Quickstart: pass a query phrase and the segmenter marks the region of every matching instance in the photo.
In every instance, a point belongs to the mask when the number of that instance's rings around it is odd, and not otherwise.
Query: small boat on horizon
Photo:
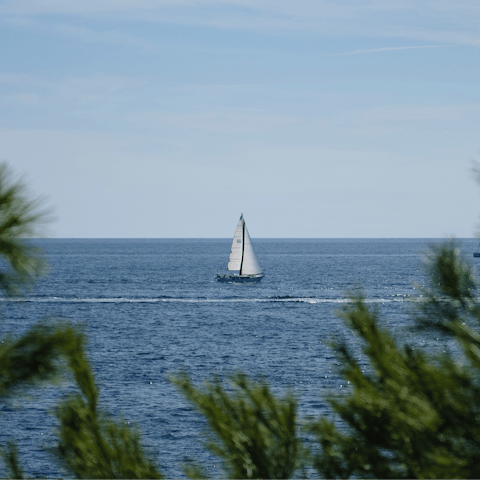
[[[260,282],[264,276],[263,272],[255,252],[242,213],[235,232],[233,240],[227,268],[229,273],[223,274],[217,272],[216,277],[217,281],[222,282],[242,283],[247,282]]]
[[[476,257],[480,257],[480,243],[479,246],[476,252],[473,253],[473,256]]]

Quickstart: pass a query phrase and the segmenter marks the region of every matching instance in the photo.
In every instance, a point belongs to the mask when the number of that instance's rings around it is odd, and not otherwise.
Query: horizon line
[[[251,237],[252,239],[261,240],[391,240],[397,239],[439,240],[458,239],[479,240],[476,236],[468,237],[442,236],[444,237]],[[27,240],[231,240],[233,237],[31,237]]]

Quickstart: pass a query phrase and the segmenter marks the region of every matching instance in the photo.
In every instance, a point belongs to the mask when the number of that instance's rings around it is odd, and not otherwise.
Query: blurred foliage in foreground
[[[50,219],[49,211],[43,207],[44,199],[40,197],[32,198],[24,182],[15,178],[6,163],[0,163],[0,255],[2,263],[0,270],[0,287],[5,293],[10,295],[19,293],[31,284],[44,270],[45,264],[40,250],[24,240],[42,234],[42,228]]]
[[[58,456],[69,471],[73,472],[76,478],[162,478],[157,468],[151,460],[144,454],[140,445],[140,437],[135,428],[131,429],[123,422],[113,420],[106,415],[99,412],[97,406],[98,390],[94,380],[92,370],[86,357],[83,345],[83,337],[77,334],[76,341],[66,353],[67,361],[80,392],[68,397],[58,405],[56,412],[60,425],[57,433],[59,438]]]
[[[358,296],[341,314],[346,323],[364,342],[363,350],[369,360],[369,367],[364,372],[345,342],[338,342],[335,346],[341,366],[341,375],[353,385],[352,392],[339,399],[331,399],[330,403],[333,409],[349,427],[341,431],[326,419],[319,419],[312,428],[321,447],[314,459],[315,466],[322,477],[431,478],[480,478],[480,337],[479,333],[480,311],[473,271],[461,258],[455,244],[450,242],[432,249],[427,264],[430,286],[421,290],[425,300],[419,304],[415,315],[418,329],[426,338],[448,336],[452,341],[450,350],[441,346],[436,354],[428,355],[406,345],[398,345],[389,330],[381,326],[377,311],[367,308],[362,298]]]
[[[364,368],[344,340],[332,344],[340,364],[340,375],[352,386],[346,393],[333,395],[326,399],[332,408],[333,416],[342,420],[340,425],[324,418],[302,422],[316,440],[309,443],[311,453],[305,456],[306,450],[299,445],[295,402],[287,397],[282,401],[271,398],[271,394],[259,395],[260,390],[269,391],[240,376],[240,388],[227,394],[217,379],[201,390],[195,388],[186,376],[175,381],[187,398],[206,417],[213,439],[206,446],[223,460],[227,473],[233,478],[276,478],[299,475],[296,467],[305,463],[314,467],[321,478],[480,478],[480,303],[477,297],[477,287],[472,268],[463,261],[454,242],[448,242],[431,250],[427,263],[428,288],[423,288],[414,315],[418,334],[427,338],[442,338],[438,352],[428,355],[407,345],[398,344],[376,310],[368,307],[361,296],[353,297],[340,314],[353,334],[361,339],[368,366]],[[264,444],[278,447],[281,455],[273,454]],[[451,346],[450,351],[444,346],[449,338]],[[259,425],[254,427],[255,416]],[[202,473],[192,469],[193,474]]]
[[[98,391],[94,381],[92,370],[85,355],[85,339],[79,328],[66,322],[46,320],[32,327],[22,336],[7,335],[0,343],[0,401],[14,394],[21,394],[25,388],[34,386],[44,381],[59,380],[63,373],[68,372],[72,375],[80,393],[72,395],[58,405],[56,411],[59,422],[58,434],[59,443],[56,455],[67,469],[77,478],[161,478],[159,471],[141,450],[139,433],[121,421],[114,421],[97,408]],[[0,288],[5,295],[18,295],[33,284],[44,271],[45,264],[40,249],[34,247],[28,239],[39,235],[39,229],[48,219],[48,211],[40,209],[42,199],[31,199],[24,182],[14,179],[6,164],[0,164]],[[0,452],[11,478],[19,478],[23,475],[15,443],[9,442]]]
[[[340,375],[352,385],[345,393],[327,398],[337,423],[323,418],[301,420],[308,440],[308,450],[301,439],[297,409],[299,400],[291,393],[278,398],[264,381],[256,381],[237,373],[228,383],[216,378],[198,388],[186,374],[175,376],[172,381],[205,419],[207,426],[205,446],[222,461],[223,469],[219,474],[233,478],[286,478],[304,475],[313,466],[321,478],[480,478],[480,310],[476,281],[471,266],[463,261],[454,242],[448,242],[431,250],[427,265],[429,288],[423,288],[414,315],[418,334],[426,339],[443,337],[436,351],[428,354],[398,342],[376,310],[368,307],[361,296],[353,297],[340,314],[353,334],[361,339],[368,366],[364,368],[345,340],[333,344],[340,363]],[[58,421],[56,457],[74,478],[161,478],[160,470],[142,450],[139,432],[108,416],[98,405],[98,389],[86,355],[85,339],[81,329],[66,322],[42,321],[20,336],[6,336],[0,344],[0,401],[44,381],[58,380],[68,374],[77,387],[77,393],[64,397],[55,410]],[[0,270],[0,287],[6,296],[17,293],[33,282],[41,272],[44,264],[39,251],[21,238],[35,235],[35,225],[46,218],[37,210],[38,202],[29,200],[22,183],[12,181],[7,167],[0,164],[0,257],[4,260]],[[15,444],[11,442],[0,448],[0,454],[11,478],[21,478],[23,474]],[[207,476],[196,460],[184,468],[191,478]]]
[[[185,396],[207,420],[211,432],[206,433],[206,447],[223,461],[225,472],[229,478],[291,478],[300,465],[302,448],[297,433],[297,400],[289,393],[285,398],[276,399],[265,382],[253,382],[244,375],[238,374],[230,378],[230,393],[218,378],[205,385],[203,389],[196,388],[186,374],[174,378],[173,382],[178,386]],[[200,470],[189,470],[187,467],[186,472],[196,475],[201,474]]]

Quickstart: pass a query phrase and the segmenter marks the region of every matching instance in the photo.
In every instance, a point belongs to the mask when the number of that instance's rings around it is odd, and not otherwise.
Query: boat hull
[[[217,273],[216,279],[217,281],[227,283],[258,283],[263,279],[264,275],[218,275]]]
[[[477,252],[473,253],[473,256],[476,257],[480,257],[480,252]]]

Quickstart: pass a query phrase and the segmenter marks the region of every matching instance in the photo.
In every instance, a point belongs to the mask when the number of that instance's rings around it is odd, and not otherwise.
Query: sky
[[[480,213],[480,188],[472,173],[472,161],[480,160],[480,3],[476,0],[294,0],[0,0],[0,158],[29,183],[33,195],[46,195],[57,217],[49,230],[53,238],[232,238],[239,216],[243,213],[252,238],[433,238],[474,236]]]

